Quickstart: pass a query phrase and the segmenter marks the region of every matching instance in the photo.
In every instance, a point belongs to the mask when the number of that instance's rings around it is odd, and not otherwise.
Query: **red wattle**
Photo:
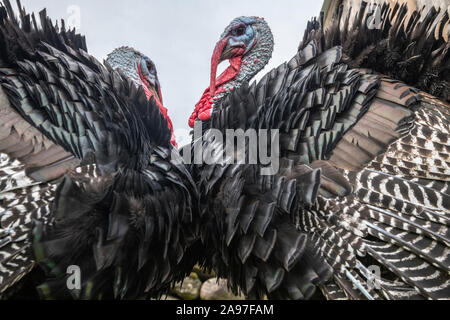
[[[206,121],[211,118],[211,113],[212,105],[214,101],[212,99],[217,95],[226,91],[221,86],[230,81],[235,79],[239,72],[242,62],[242,56],[237,56],[237,57],[230,59],[230,65],[217,79],[214,79],[214,96],[211,95],[211,87],[205,90],[199,102],[196,104],[195,109],[190,118],[188,123],[191,128],[193,128],[196,120]],[[213,77],[215,78],[215,72]],[[217,65],[215,68],[217,69]]]
[[[217,78],[216,83],[216,89],[232,80],[234,80],[238,74],[242,63],[242,56],[238,56],[229,60],[230,64],[230,66]]]

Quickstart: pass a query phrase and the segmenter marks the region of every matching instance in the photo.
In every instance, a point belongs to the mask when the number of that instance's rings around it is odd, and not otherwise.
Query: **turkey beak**
[[[163,103],[162,98],[161,90],[159,81],[157,77],[156,72],[154,73],[150,73],[145,64],[145,61],[141,61],[141,63],[137,66],[140,78],[145,85],[146,89],[146,92],[152,96],[162,104]]]
[[[160,87],[159,81],[156,82],[156,86],[155,88],[157,92],[157,95],[161,104],[163,104],[163,99],[161,89],[161,85]]]
[[[215,94],[216,88],[216,84],[217,70],[218,66],[222,61],[236,57],[241,56],[245,53],[246,49],[245,43],[233,40],[229,35],[219,41],[216,45],[212,58],[211,65],[211,70],[210,93],[212,98]]]
[[[153,76],[149,76],[148,75],[147,80],[149,84],[149,90],[153,96],[157,99],[158,99],[161,104],[163,103],[162,98],[161,90],[159,82],[157,78]]]
[[[219,41],[216,45],[212,56],[211,65],[210,91],[210,94],[212,98],[215,94],[216,88],[216,77],[218,65],[223,61],[222,55],[223,57],[224,50],[226,47],[229,39],[229,35]]]
[[[163,104],[163,101],[161,92],[161,88],[158,80],[155,81],[151,83],[151,88],[150,90],[154,97],[158,99],[161,104]]]
[[[161,104],[163,103],[162,98],[160,85],[158,80],[154,80],[152,79],[148,81],[149,83],[149,90],[152,95],[153,96],[157,99],[158,99]]]
[[[227,43],[227,44],[223,50],[221,57],[221,61],[222,61],[236,57],[244,54],[246,50],[245,51],[246,46],[244,42],[234,40],[233,38],[230,38]]]

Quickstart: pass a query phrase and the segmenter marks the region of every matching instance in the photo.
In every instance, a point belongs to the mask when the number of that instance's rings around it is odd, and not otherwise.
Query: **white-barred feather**
[[[30,271],[34,264],[29,251],[30,243],[30,235],[34,220],[39,220],[48,223],[50,211],[50,204],[54,199],[54,195],[57,185],[51,184],[43,184],[35,181],[26,175],[25,166],[17,160],[12,160],[7,154],[0,154],[0,294],[22,278],[26,274]]]

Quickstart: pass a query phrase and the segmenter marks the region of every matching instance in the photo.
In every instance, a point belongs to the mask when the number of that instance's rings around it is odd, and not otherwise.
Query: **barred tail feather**
[[[39,220],[47,223],[49,218],[50,206],[54,197],[55,186],[50,184],[39,184],[26,175],[24,166],[17,160],[13,160],[5,154],[1,154],[0,157],[0,296],[8,289],[15,284],[21,279],[33,268],[35,264],[32,257],[30,233],[35,220]]]
[[[409,180],[370,170],[364,170],[360,173],[344,171],[344,175],[354,184],[355,189],[353,194],[341,199],[326,199],[320,196],[314,209],[314,213],[327,212],[328,234],[333,229],[339,228],[341,235],[333,241],[342,249],[338,256],[346,257],[342,264],[331,246],[320,247],[322,254],[335,269],[335,281],[321,287],[326,297],[355,298],[345,282],[350,281],[368,298],[374,298],[378,295],[387,299],[448,299],[450,295],[450,229],[448,223],[450,208],[449,196],[433,189]],[[367,271],[372,265],[381,269],[381,278],[377,280],[375,288],[370,286],[370,275]],[[323,220],[317,219],[317,223],[324,224]],[[361,276],[360,281],[354,274]],[[328,238],[322,237],[322,243]],[[417,197],[411,199],[412,194]],[[304,222],[301,228],[305,228]]]

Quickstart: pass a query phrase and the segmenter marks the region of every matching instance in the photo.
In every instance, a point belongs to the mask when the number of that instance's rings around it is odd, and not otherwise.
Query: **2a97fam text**
[[[222,305],[218,308],[204,306],[200,306],[196,307],[185,305],[177,307],[176,315],[197,315],[202,316],[206,319],[210,314],[221,315],[274,315],[274,305],[253,305],[249,304],[247,305]]]

